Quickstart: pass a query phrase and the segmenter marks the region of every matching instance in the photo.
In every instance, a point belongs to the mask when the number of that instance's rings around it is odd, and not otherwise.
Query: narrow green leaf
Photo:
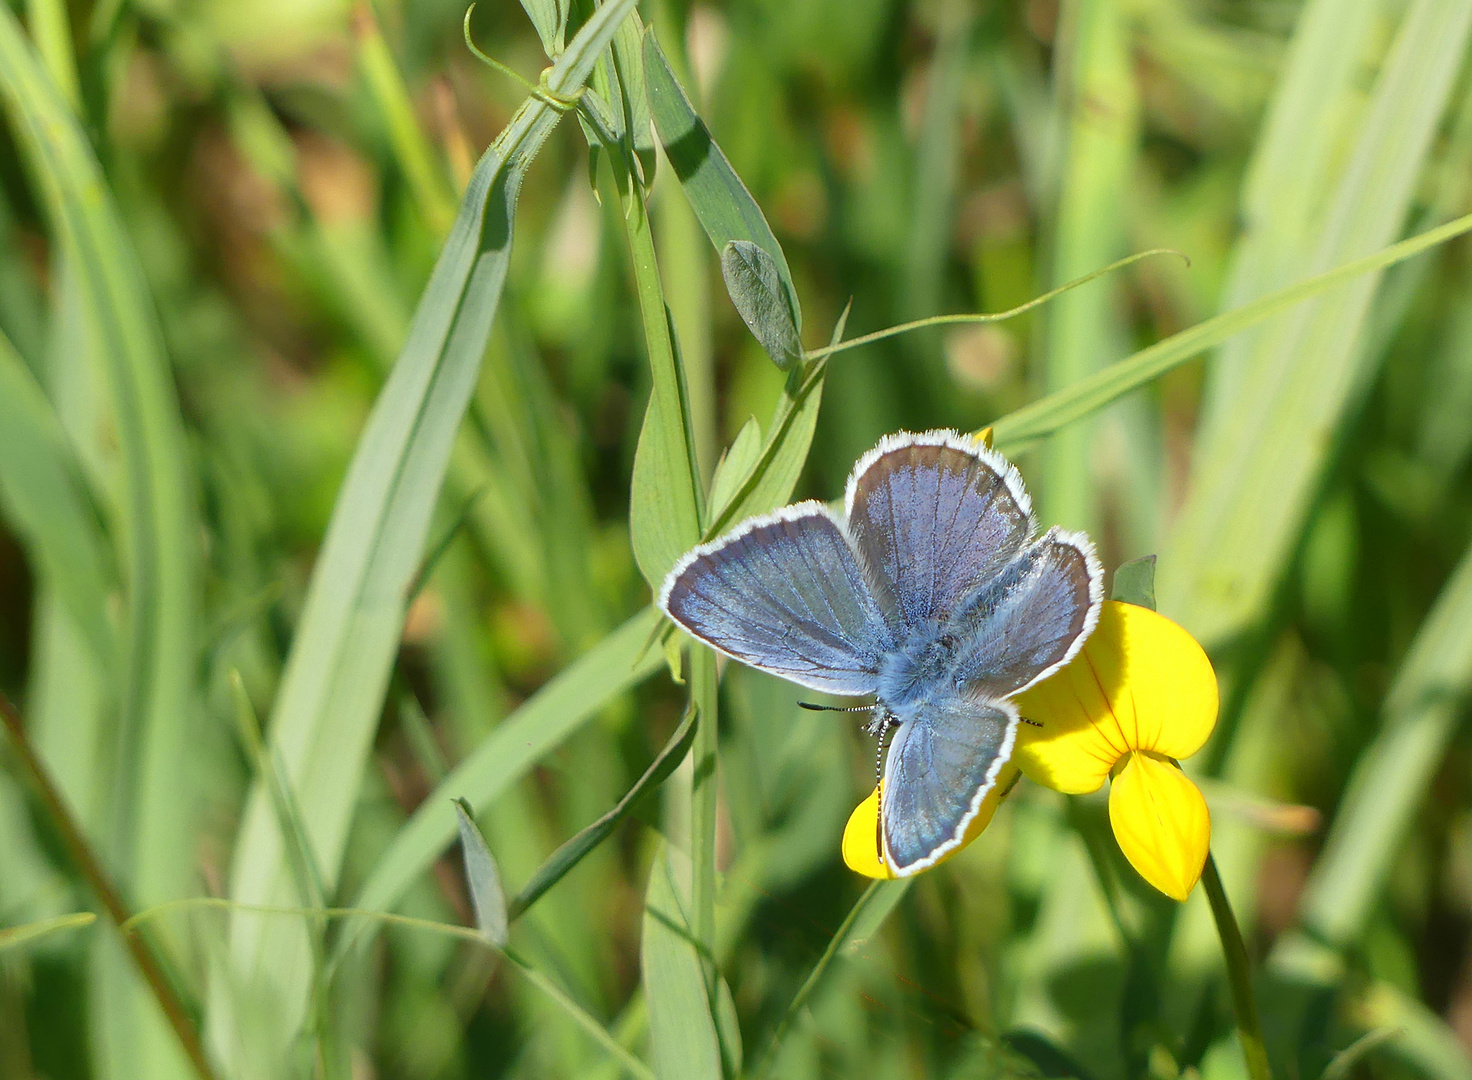
[[[326,897],[318,861],[312,851],[300,809],[278,761],[264,743],[255,712],[243,680],[238,671],[231,669],[228,680],[238,728],[245,748],[255,764],[257,775],[265,784],[285,846],[298,901],[305,908],[325,907]]]
[[[637,781],[613,808],[565,842],[551,855],[507,906],[509,920],[516,920],[606,838],[611,834],[620,821],[632,811],[642,798],[656,790],[684,760],[694,740],[696,711],[693,707],[687,710],[679,726],[661,752]]]
[[[114,631],[106,618],[109,595],[116,587],[98,514],[89,493],[82,469],[46,396],[4,334],[0,332],[0,509],[25,544],[31,558],[55,589],[102,666],[111,664],[115,649]]]
[[[522,0],[522,6],[537,32],[549,60],[558,57],[563,50],[570,3],[566,0]]]
[[[465,799],[454,799],[453,804],[456,811],[465,870],[478,927],[489,942],[498,947],[504,947],[509,939],[508,930],[508,910],[498,868],[485,840],[473,818],[470,805]]]
[[[1114,573],[1110,599],[1145,607],[1155,611],[1156,605],[1154,582],[1157,557],[1153,554],[1121,564]]]
[[[456,837],[457,822],[450,800],[456,796],[487,806],[615,697],[661,668],[663,658],[642,648],[658,618],[654,609],[647,609],[624,624],[535,693],[508,717],[432,792],[393,838],[358,895],[355,908],[378,911],[391,909],[415,880],[432,865]]]
[[[654,129],[648,100],[642,44],[644,30],[636,9],[620,26],[613,40],[611,54],[620,90],[620,101],[616,103],[623,111],[622,126],[628,137],[640,173],[639,182],[648,191],[654,183],[657,164]]]
[[[1011,455],[1139,388],[1238,333],[1301,302],[1359,276],[1388,268],[1472,230],[1472,215],[1465,216],[1292,285],[1235,310],[1218,315],[1148,347],[1065,390],[1054,393],[998,419],[993,426],[995,446]]]
[[[304,823],[328,890],[335,888],[359,787],[401,633],[409,588],[422,557],[430,522],[458,428],[472,392],[507,271],[516,198],[528,165],[561,116],[547,101],[529,98],[475,169],[458,215],[413,320],[403,351],[374,407],[341,490],[309,591],[273,713],[271,740],[300,803]],[[232,920],[231,943],[238,985],[281,1005],[269,1031],[259,1034],[284,1055],[305,1011],[308,987],[300,956],[305,947],[301,929],[239,915]],[[257,783],[247,806],[232,865],[231,895],[244,902],[279,903],[292,894],[291,875],[265,791]],[[565,98],[581,88],[633,0],[614,0],[596,11],[546,75],[550,94]],[[453,828],[453,812],[445,802],[445,822]]]
[[[785,302],[794,337],[802,326],[800,304],[785,257],[759,207],[695,112],[651,29],[645,31],[643,48],[645,73],[650,109],[662,147],[697,216],[725,266],[725,248],[730,241],[747,241],[764,250],[783,285],[778,296]],[[784,368],[790,365],[790,356],[768,350],[775,363]],[[746,311],[733,293],[732,299],[750,326]],[[758,335],[765,349],[768,344]]]
[[[647,892],[641,942],[642,982],[649,1009],[651,1048],[655,1074],[661,1080],[721,1080],[723,1075],[722,1054],[716,1025],[709,1005],[701,953],[692,927],[689,860],[676,850],[661,844],[653,863]]]
[[[0,952],[26,944],[51,934],[89,925],[96,921],[96,915],[89,912],[64,915],[15,927],[0,928]]]
[[[781,370],[788,370],[801,353],[801,344],[785,298],[781,272],[775,261],[757,244],[744,240],[731,240],[720,249],[720,265],[729,296],[748,328]]]

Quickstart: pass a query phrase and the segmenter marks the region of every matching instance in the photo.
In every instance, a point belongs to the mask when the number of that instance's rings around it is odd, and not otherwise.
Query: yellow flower
[[[1147,608],[1111,601],[1104,604],[1098,626],[1072,663],[1017,698],[1022,716],[1033,722],[1020,727],[1013,760],[1031,780],[1069,794],[1093,792],[1112,776],[1109,801],[1110,821],[1121,848],[1133,867],[1157,890],[1182,902],[1199,879],[1210,844],[1210,816],[1202,794],[1174,762],[1197,752],[1210,736],[1218,713],[1217,679],[1202,648],[1181,626]]]
[[[1072,795],[1093,792],[1113,775],[1109,802],[1110,818],[1118,843],[1131,864],[1151,885],[1176,900],[1184,900],[1201,875],[1210,840],[1210,818],[1203,796],[1173,761],[1197,753],[1215,726],[1218,703],[1216,678],[1204,651],[1183,628],[1147,608],[1111,601],[1103,605],[1099,624],[1072,663],[1016,699],[1026,723],[1019,727],[1016,748],[961,844],[938,862],[954,856],[982,832],[1021,772],[1036,782]],[[877,856],[878,789],[853,811],[844,832],[842,850],[846,865],[871,879],[895,877]]]

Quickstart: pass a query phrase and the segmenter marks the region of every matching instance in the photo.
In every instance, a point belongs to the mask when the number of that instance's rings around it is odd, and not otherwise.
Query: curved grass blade
[[[446,471],[456,432],[468,404],[507,272],[517,194],[530,162],[562,115],[552,100],[565,100],[580,89],[634,0],[613,0],[596,11],[546,75],[548,95],[529,98],[476,167],[459,212],[416,313],[401,355],[377,400],[341,490],[313,577],[273,714],[271,742],[299,799],[303,822],[329,892],[336,884],[361,777],[401,634],[409,587],[421,561],[431,517]],[[232,920],[231,947],[238,985],[280,1003],[279,1015],[245,1038],[264,1043],[267,1056],[285,1053],[305,1013],[308,990],[302,929],[244,917]],[[251,792],[232,867],[231,896],[243,902],[278,902],[294,892],[289,866],[264,788],[258,783]],[[221,1038],[219,1048],[227,1055],[239,1039]]]
[[[681,723],[664,748],[638,780],[613,808],[561,845],[546,861],[507,906],[507,917],[513,922],[522,915],[596,847],[611,834],[620,821],[630,813],[643,797],[658,789],[683,761],[694,741],[696,709],[692,707],[687,709]]]
[[[1111,403],[1236,334],[1288,308],[1358,276],[1390,267],[1472,230],[1472,215],[1465,215],[1446,224],[1287,287],[1233,311],[1218,315],[1146,348],[1063,391],[1054,393],[998,419],[994,425],[995,446],[1010,455]]]
[[[89,925],[96,921],[96,914],[89,912],[83,912],[64,915],[14,927],[0,928],[0,952],[24,945],[52,934],[78,928]]]

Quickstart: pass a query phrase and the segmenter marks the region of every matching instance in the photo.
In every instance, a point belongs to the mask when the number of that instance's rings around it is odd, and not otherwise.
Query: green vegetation
[[[1472,337],[1472,5],[1465,0],[1136,0],[699,2],[447,0],[13,0],[0,14],[0,1080],[573,1078],[1227,1078],[1472,1077]],[[1213,861],[1184,905],[1151,891],[1116,848],[1102,795],[1068,799],[1023,781],[970,849],[916,880],[867,882],[842,865],[843,823],[872,786],[873,746],[848,716],[800,711],[796,688],[716,658],[660,622],[650,595],[682,551],[796,497],[835,498],[854,459],[890,430],[945,427],[992,432],[1025,473],[1045,521],[1090,531],[1110,569],[1154,553],[1114,585],[1183,624],[1210,652],[1223,692],[1215,734],[1186,767],[1211,807]]]

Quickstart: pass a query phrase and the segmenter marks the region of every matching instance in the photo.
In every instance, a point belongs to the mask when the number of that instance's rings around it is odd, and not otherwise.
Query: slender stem
[[[852,339],[803,353],[804,361],[824,357],[853,348],[920,329],[944,325],[999,322],[1015,317],[1044,304],[1064,293],[1113,271],[1157,255],[1173,255],[1190,262],[1184,254],[1173,249],[1159,248],[1133,254],[1064,284],[1016,307],[998,313],[974,313],[933,316],[891,327]]]
[[[29,744],[20,715],[8,699],[0,694],[0,716],[22,767],[28,775],[77,868],[113,922],[120,930],[132,917],[127,906],[85,838],[80,827],[46,769]],[[190,1015],[172,983],[166,975],[152,944],[136,934],[124,933],[124,942],[201,1080],[214,1080],[215,1075]]]
[[[1252,984],[1252,974],[1243,938],[1225,892],[1212,855],[1208,852],[1202,878],[1224,953],[1238,1029],[1250,1077],[1254,1080],[1272,1080]]]

